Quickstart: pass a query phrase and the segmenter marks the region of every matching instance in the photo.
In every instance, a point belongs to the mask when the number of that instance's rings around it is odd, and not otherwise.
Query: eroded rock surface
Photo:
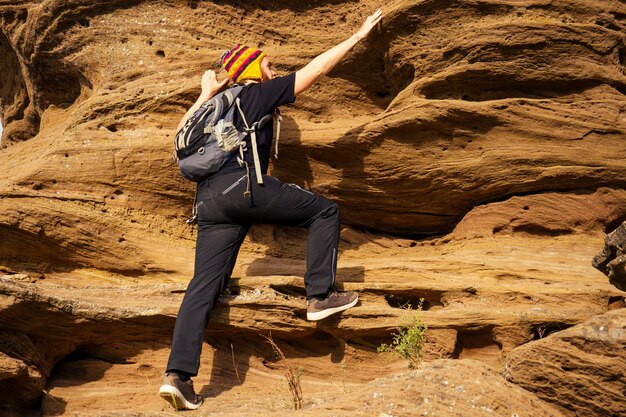
[[[575,196],[602,188],[624,188],[625,180],[626,89],[624,36],[626,5],[617,1],[561,1],[557,3],[530,1],[396,2],[386,8],[384,24],[321,83],[285,110],[286,126],[280,159],[273,161],[272,172],[280,178],[308,186],[340,203],[345,224],[404,235],[442,234],[451,230],[473,207],[514,197],[554,192]],[[191,236],[179,223],[189,210],[193,196],[190,185],[180,178],[170,156],[175,125],[198,93],[199,76],[226,49],[238,42],[262,45],[283,75],[295,70],[357,28],[363,15],[379,5],[375,2],[296,3],[283,1],[232,5],[221,2],[163,3],[156,1],[46,1],[42,3],[14,2],[0,8],[3,53],[6,57],[0,113],[4,125],[3,144],[13,144],[2,151],[0,230],[3,237],[0,253],[5,258],[25,253],[39,259],[140,273],[169,268],[153,251],[153,245],[170,244],[167,234],[186,239],[181,245],[190,246]]]
[[[372,381],[355,393],[339,398],[327,405],[323,403],[319,408],[324,411],[339,410],[355,415],[368,416],[411,416],[428,415],[499,416],[530,415],[534,417],[563,415],[555,408],[543,402],[530,393],[506,381],[487,366],[479,362],[468,360],[438,360],[423,365],[419,370]],[[533,414],[527,414],[531,409]]]
[[[584,323],[514,349],[508,357],[506,363],[506,378],[529,391],[536,393],[539,397],[558,406],[564,415],[575,416],[617,416],[626,415],[626,309],[622,308],[590,319]]]

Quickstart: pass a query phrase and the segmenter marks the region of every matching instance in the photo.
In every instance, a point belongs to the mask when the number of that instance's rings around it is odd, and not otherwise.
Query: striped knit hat
[[[237,45],[232,49],[223,53],[218,64],[226,70],[230,79],[236,83],[244,79],[262,79],[261,62],[265,54],[260,50],[241,45]]]

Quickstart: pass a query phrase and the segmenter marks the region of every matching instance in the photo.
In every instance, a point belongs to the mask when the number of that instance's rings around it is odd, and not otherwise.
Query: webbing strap
[[[254,165],[255,163],[255,171],[257,178],[257,184],[263,184],[263,180],[261,170],[260,159],[259,159],[257,143],[256,138],[256,122],[251,128],[248,124],[240,105],[240,100],[238,96],[236,99],[236,104],[246,128],[246,132],[250,133],[252,146]]]
[[[197,213],[197,205],[198,191],[198,187],[196,184],[196,189],[194,197],[194,200],[192,208],[192,216],[186,220],[187,225],[188,224],[195,224],[197,221],[198,216]]]
[[[262,177],[260,160],[258,153],[256,137],[256,129],[253,129],[251,133],[251,139],[255,169],[257,180],[257,184],[263,184],[263,179]]]
[[[274,155],[277,160],[278,158],[278,152],[279,142],[280,132],[282,117],[279,110],[277,109],[276,108],[277,120],[277,125],[275,141],[275,153]]]

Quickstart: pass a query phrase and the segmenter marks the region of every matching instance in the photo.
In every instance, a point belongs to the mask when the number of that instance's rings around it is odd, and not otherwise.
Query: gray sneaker
[[[320,320],[338,312],[342,311],[355,306],[358,301],[358,294],[354,291],[347,291],[343,292],[337,291],[330,291],[326,298],[322,300],[312,299],[307,301],[307,320],[314,321]]]
[[[192,380],[182,381],[177,373],[173,372],[167,372],[163,384],[159,389],[159,393],[161,397],[174,407],[175,411],[182,410],[191,410],[199,408],[203,401],[202,396],[196,394],[194,389]]]

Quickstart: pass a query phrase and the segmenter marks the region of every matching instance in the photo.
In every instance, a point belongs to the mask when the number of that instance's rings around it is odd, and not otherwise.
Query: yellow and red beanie
[[[230,79],[236,83],[244,79],[262,79],[261,62],[265,54],[260,50],[241,45],[237,45],[232,49],[223,53],[218,64],[226,70]]]

